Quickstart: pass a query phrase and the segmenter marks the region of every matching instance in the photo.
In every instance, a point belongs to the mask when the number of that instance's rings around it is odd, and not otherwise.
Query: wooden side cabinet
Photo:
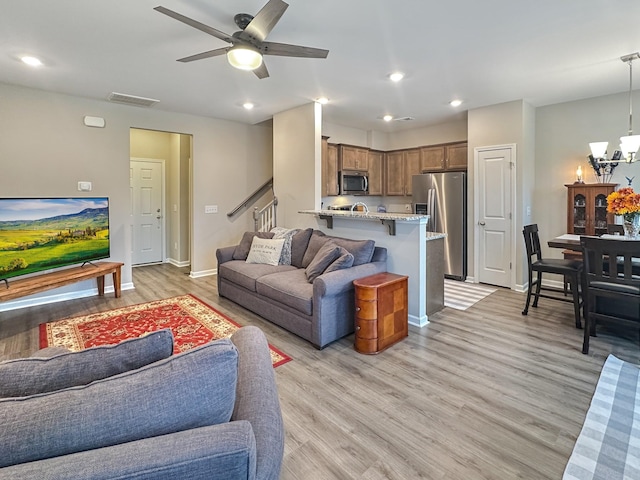
[[[564,185],[568,188],[567,227],[567,233],[579,235],[601,235],[607,233],[607,224],[614,223],[614,215],[607,212],[607,196],[614,191],[618,184],[608,183],[598,183],[596,184],[568,184]]]
[[[355,336],[354,347],[357,352],[367,354],[376,354],[408,336],[408,277],[386,272],[362,278],[354,281],[355,291]]]
[[[383,161],[384,153],[380,151],[369,150],[368,155],[368,169],[369,191],[369,195],[383,195]]]
[[[321,196],[335,196],[339,195],[338,170],[338,152],[337,145],[328,143],[328,137],[322,137],[322,175]]]

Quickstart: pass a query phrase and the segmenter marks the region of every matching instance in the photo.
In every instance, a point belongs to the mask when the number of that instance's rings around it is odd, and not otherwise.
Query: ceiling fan
[[[161,6],[156,7],[153,9],[226,42],[232,46],[215,49],[179,59],[180,62],[189,62],[226,54],[230,64],[237,68],[254,71],[255,75],[261,79],[269,77],[269,73],[262,59],[262,55],[270,55],[313,58],[326,58],[329,52],[328,50],[281,43],[269,42],[264,40],[290,5],[281,0],[269,0],[265,6],[254,16],[243,13],[235,15],[234,20],[240,30],[230,35],[171,10]]]

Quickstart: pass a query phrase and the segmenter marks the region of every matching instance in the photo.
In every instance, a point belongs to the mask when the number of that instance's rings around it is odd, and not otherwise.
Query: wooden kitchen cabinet
[[[366,277],[354,281],[355,293],[355,334],[354,347],[359,353],[376,354],[408,336],[408,277],[387,272],[383,272]]]
[[[420,149],[408,149],[406,150],[400,150],[386,153],[384,173],[385,195],[390,196],[412,196],[412,176],[421,173],[421,156]]]
[[[445,146],[434,146],[432,147],[422,147],[421,150],[421,173],[425,171],[434,172],[444,171],[445,167]]]
[[[373,150],[368,150],[368,171],[369,191],[369,195],[383,195],[383,164],[384,152]]]
[[[448,145],[445,146],[445,170],[450,171],[466,171],[468,166],[468,156],[467,142]]]
[[[384,194],[388,196],[403,196],[405,193],[405,181],[403,163],[404,165],[404,156],[402,151],[394,151],[385,153],[384,166]]]
[[[345,145],[339,145],[338,149],[340,165],[341,170],[347,170],[368,171],[368,149]]]
[[[328,137],[322,137],[322,169],[321,192],[321,196],[335,196],[339,195],[338,162],[338,149],[336,145],[328,143]]]
[[[614,191],[618,184],[608,183],[600,183],[596,184],[566,184],[568,191],[567,198],[568,202],[567,207],[567,233],[579,235],[599,235],[607,233],[607,224],[614,223],[614,214],[607,212],[607,196]]]

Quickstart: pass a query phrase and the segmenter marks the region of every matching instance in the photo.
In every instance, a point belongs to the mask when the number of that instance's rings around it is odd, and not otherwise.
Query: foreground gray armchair
[[[86,384],[31,395],[0,398],[0,458],[0,479],[187,479],[247,479],[274,480],[279,478],[284,446],[284,430],[272,363],[265,335],[256,327],[242,327],[228,340],[222,340],[121,373]],[[29,358],[0,364],[0,381],[14,370],[38,368],[38,363],[74,361],[73,354],[69,353],[45,359]]]

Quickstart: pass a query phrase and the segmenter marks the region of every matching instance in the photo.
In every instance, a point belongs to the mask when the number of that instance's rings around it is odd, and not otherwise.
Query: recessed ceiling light
[[[383,120],[386,122],[388,122],[392,121],[394,117],[392,115],[388,114],[383,116]]]
[[[462,100],[456,99],[455,99],[451,101],[450,104],[453,107],[457,107],[461,105],[463,103]]]
[[[249,102],[245,102],[243,105],[243,106],[246,110],[250,110],[254,108],[255,105],[253,103]]]
[[[329,99],[326,97],[320,97],[316,99],[316,102],[321,104],[324,105],[329,103]]]
[[[22,58],[21,56],[21,61],[26,64],[34,67],[41,66],[42,64],[41,60],[35,57],[31,56],[23,56]]]
[[[404,74],[401,72],[395,72],[389,75],[389,79],[394,82],[398,82],[400,81],[404,78]]]

